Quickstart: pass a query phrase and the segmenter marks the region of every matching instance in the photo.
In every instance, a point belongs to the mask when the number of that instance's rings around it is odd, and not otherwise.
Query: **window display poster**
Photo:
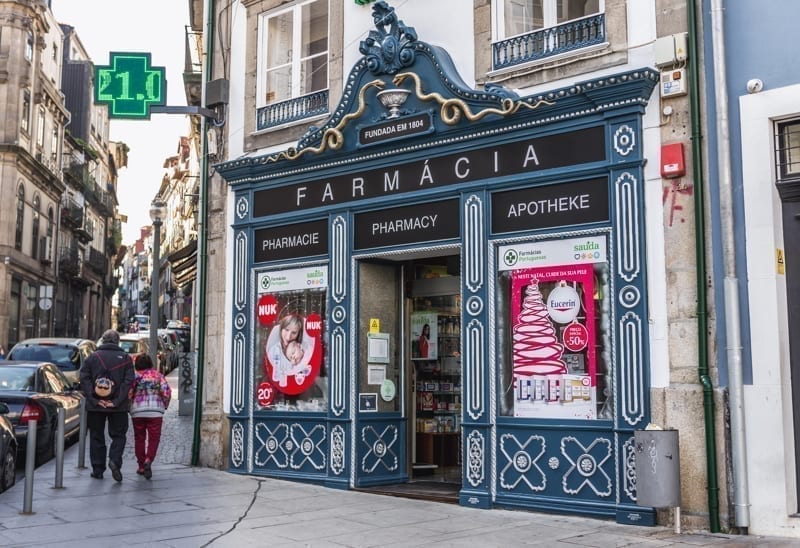
[[[594,270],[591,264],[571,265],[513,270],[511,277],[511,297],[512,355],[515,394],[514,403],[514,416],[522,417],[594,419],[596,415],[596,358],[595,351]]]
[[[416,312],[411,315],[411,354],[412,360],[435,360],[438,356],[437,342],[438,336],[438,315],[434,312]]]
[[[304,290],[294,289],[295,285],[302,287],[302,279],[319,280],[319,269],[299,269],[294,271],[275,272],[260,276],[259,288],[268,291],[260,293],[256,306],[256,314],[260,328],[257,337],[257,351],[261,352],[263,367],[258,393],[265,397],[257,397],[260,407],[270,407],[276,392],[289,396],[298,396],[313,386],[322,369],[324,353],[322,341],[325,289],[323,285]],[[288,283],[296,279],[297,284]],[[261,283],[266,279],[270,283]]]

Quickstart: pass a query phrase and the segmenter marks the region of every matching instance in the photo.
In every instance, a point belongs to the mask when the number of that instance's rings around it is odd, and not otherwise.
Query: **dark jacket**
[[[100,345],[94,353],[88,357],[80,371],[80,387],[86,398],[86,411],[109,412],[128,412],[130,406],[129,397],[129,391],[135,378],[134,366],[130,356],[117,345],[109,343],[105,343]],[[105,408],[98,405],[99,398],[94,391],[94,381],[100,377],[106,377],[114,381],[114,387],[110,396],[104,399],[113,401],[113,407]]]

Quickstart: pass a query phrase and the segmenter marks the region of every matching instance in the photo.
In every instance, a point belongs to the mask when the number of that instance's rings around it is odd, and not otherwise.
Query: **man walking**
[[[80,371],[80,387],[86,398],[87,423],[90,443],[90,458],[93,478],[102,479],[106,466],[106,458],[114,480],[118,482],[122,481],[122,459],[128,427],[129,391],[135,377],[133,364],[129,355],[119,347],[119,334],[114,330],[108,330],[102,334],[101,344],[93,354],[89,356]],[[107,455],[105,435],[106,422],[111,443]]]

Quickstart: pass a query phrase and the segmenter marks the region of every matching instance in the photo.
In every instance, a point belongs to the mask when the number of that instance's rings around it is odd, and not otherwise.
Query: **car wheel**
[[[0,470],[0,492],[4,491],[13,486],[16,480],[16,450],[13,446],[9,445],[6,450],[5,454],[2,458],[2,467]]]

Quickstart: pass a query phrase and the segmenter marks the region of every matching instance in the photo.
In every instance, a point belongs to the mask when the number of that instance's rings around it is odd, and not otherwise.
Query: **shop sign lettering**
[[[431,132],[433,127],[430,114],[425,113],[417,115],[406,117],[379,124],[364,127],[359,130],[359,143],[364,146],[390,141],[396,139],[405,138]]]
[[[492,233],[501,233],[609,221],[609,211],[608,180],[604,177],[585,181],[528,187],[523,189],[493,193],[492,198]]]
[[[272,228],[260,229],[255,231],[254,238],[255,243],[254,262],[272,261],[326,254],[328,249],[328,224],[326,219],[311,222],[295,224]]]
[[[456,238],[460,235],[458,199],[438,202],[378,210],[355,215],[355,249],[360,249],[383,246],[423,242],[445,239]],[[438,213],[431,213],[432,209]]]
[[[316,207],[338,205],[358,200],[395,195],[497,177],[526,174],[544,170],[605,160],[605,139],[603,125],[571,132],[524,140],[434,157],[378,169],[354,172],[332,177],[321,177],[316,180],[255,191],[253,202],[253,215],[258,217],[302,210]]]

